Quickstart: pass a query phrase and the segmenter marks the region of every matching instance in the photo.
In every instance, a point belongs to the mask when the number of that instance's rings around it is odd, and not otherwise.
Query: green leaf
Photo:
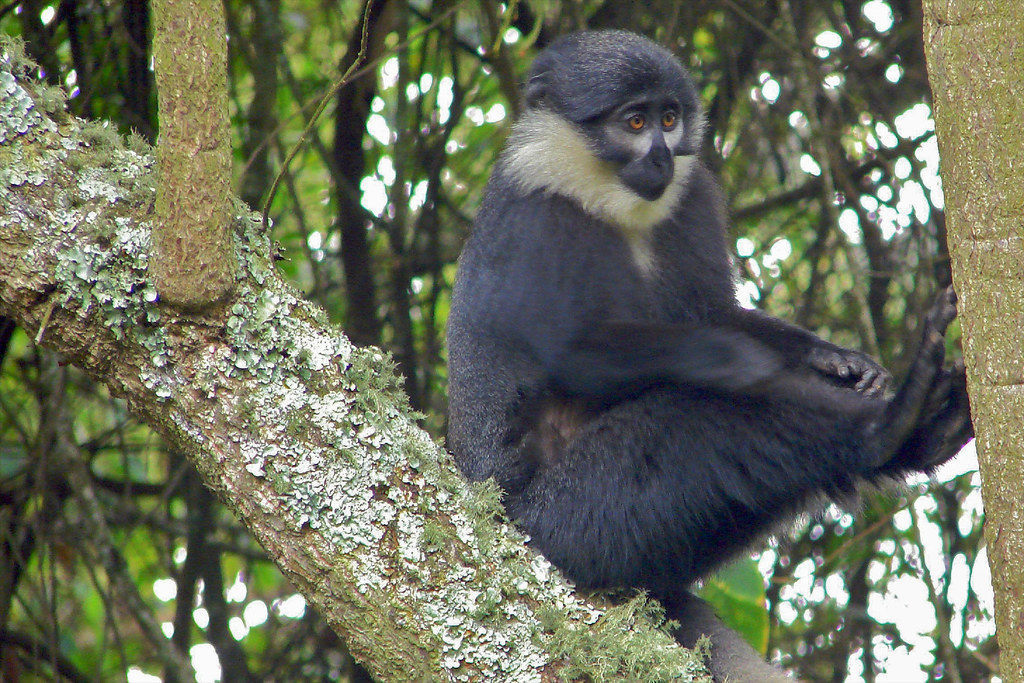
[[[718,615],[726,625],[736,631],[759,652],[763,654],[767,651],[769,628],[764,581],[753,559],[734,563],[706,581],[700,593],[701,597],[712,605]]]

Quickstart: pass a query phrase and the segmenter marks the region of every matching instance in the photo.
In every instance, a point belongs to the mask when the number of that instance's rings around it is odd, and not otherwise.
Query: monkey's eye
[[[674,127],[677,121],[677,116],[675,112],[667,111],[663,113],[661,122],[663,127],[667,129]]]
[[[636,113],[630,116],[627,121],[631,129],[635,131],[642,130],[646,124],[646,119],[643,114]]]

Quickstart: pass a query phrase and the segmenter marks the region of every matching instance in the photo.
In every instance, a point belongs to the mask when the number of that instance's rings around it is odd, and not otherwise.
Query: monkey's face
[[[644,200],[652,201],[661,197],[673,178],[675,168],[674,157],[693,155],[696,151],[686,128],[682,105],[672,97],[652,96],[630,101],[616,108],[608,114],[582,126],[593,147],[597,157],[616,166],[619,180]]]
[[[556,40],[537,56],[524,85],[525,110],[513,127],[501,160],[502,171],[495,183],[510,183],[523,193],[538,191],[573,199],[585,213],[605,221],[633,236],[642,235],[671,215],[683,195],[693,171],[697,166],[696,154],[703,138],[704,116],[693,80],[671,52],[636,34],[620,31],[572,33]]]
[[[586,149],[599,164],[598,171],[610,174],[624,191],[644,202],[654,202],[663,197],[670,186],[684,182],[683,171],[690,166],[689,161],[677,158],[695,156],[703,136],[704,119],[695,85],[687,72],[669,51],[637,35],[620,31],[572,33],[557,40],[537,57],[525,84],[526,118],[548,112],[570,123],[576,135],[581,133]],[[604,179],[593,178],[589,183],[605,185]]]

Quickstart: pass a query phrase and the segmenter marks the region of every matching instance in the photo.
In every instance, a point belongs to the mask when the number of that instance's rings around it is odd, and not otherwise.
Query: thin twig
[[[275,179],[262,209],[262,219],[264,231],[269,229],[269,210],[278,188],[291,162],[301,149],[310,132],[329,103],[342,87],[359,78],[374,68],[383,60],[407,48],[410,44],[438,26],[457,10],[466,0],[461,0],[444,12],[434,21],[404,41],[398,44],[390,51],[383,53],[356,71],[356,67],[364,60],[368,31],[368,22],[367,17],[372,3],[367,3],[364,17],[360,48],[356,58],[339,80],[335,82],[323,97],[310,119],[302,134],[282,163],[282,167]]]

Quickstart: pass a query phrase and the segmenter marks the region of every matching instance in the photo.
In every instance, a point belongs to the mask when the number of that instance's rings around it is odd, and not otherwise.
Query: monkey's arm
[[[807,330],[755,310],[737,309],[729,320],[732,326],[781,354],[789,368],[808,367],[826,377],[839,386],[851,387],[870,396],[882,395],[892,378],[888,371],[863,352],[844,348],[823,340]]]
[[[763,385],[783,369],[783,359],[779,354],[746,334],[722,327],[697,327],[641,321],[615,321],[588,325],[575,332],[569,332],[556,326],[533,330],[529,342],[555,385],[571,394],[598,398],[622,395],[660,383],[679,383],[734,392],[752,391]]]

